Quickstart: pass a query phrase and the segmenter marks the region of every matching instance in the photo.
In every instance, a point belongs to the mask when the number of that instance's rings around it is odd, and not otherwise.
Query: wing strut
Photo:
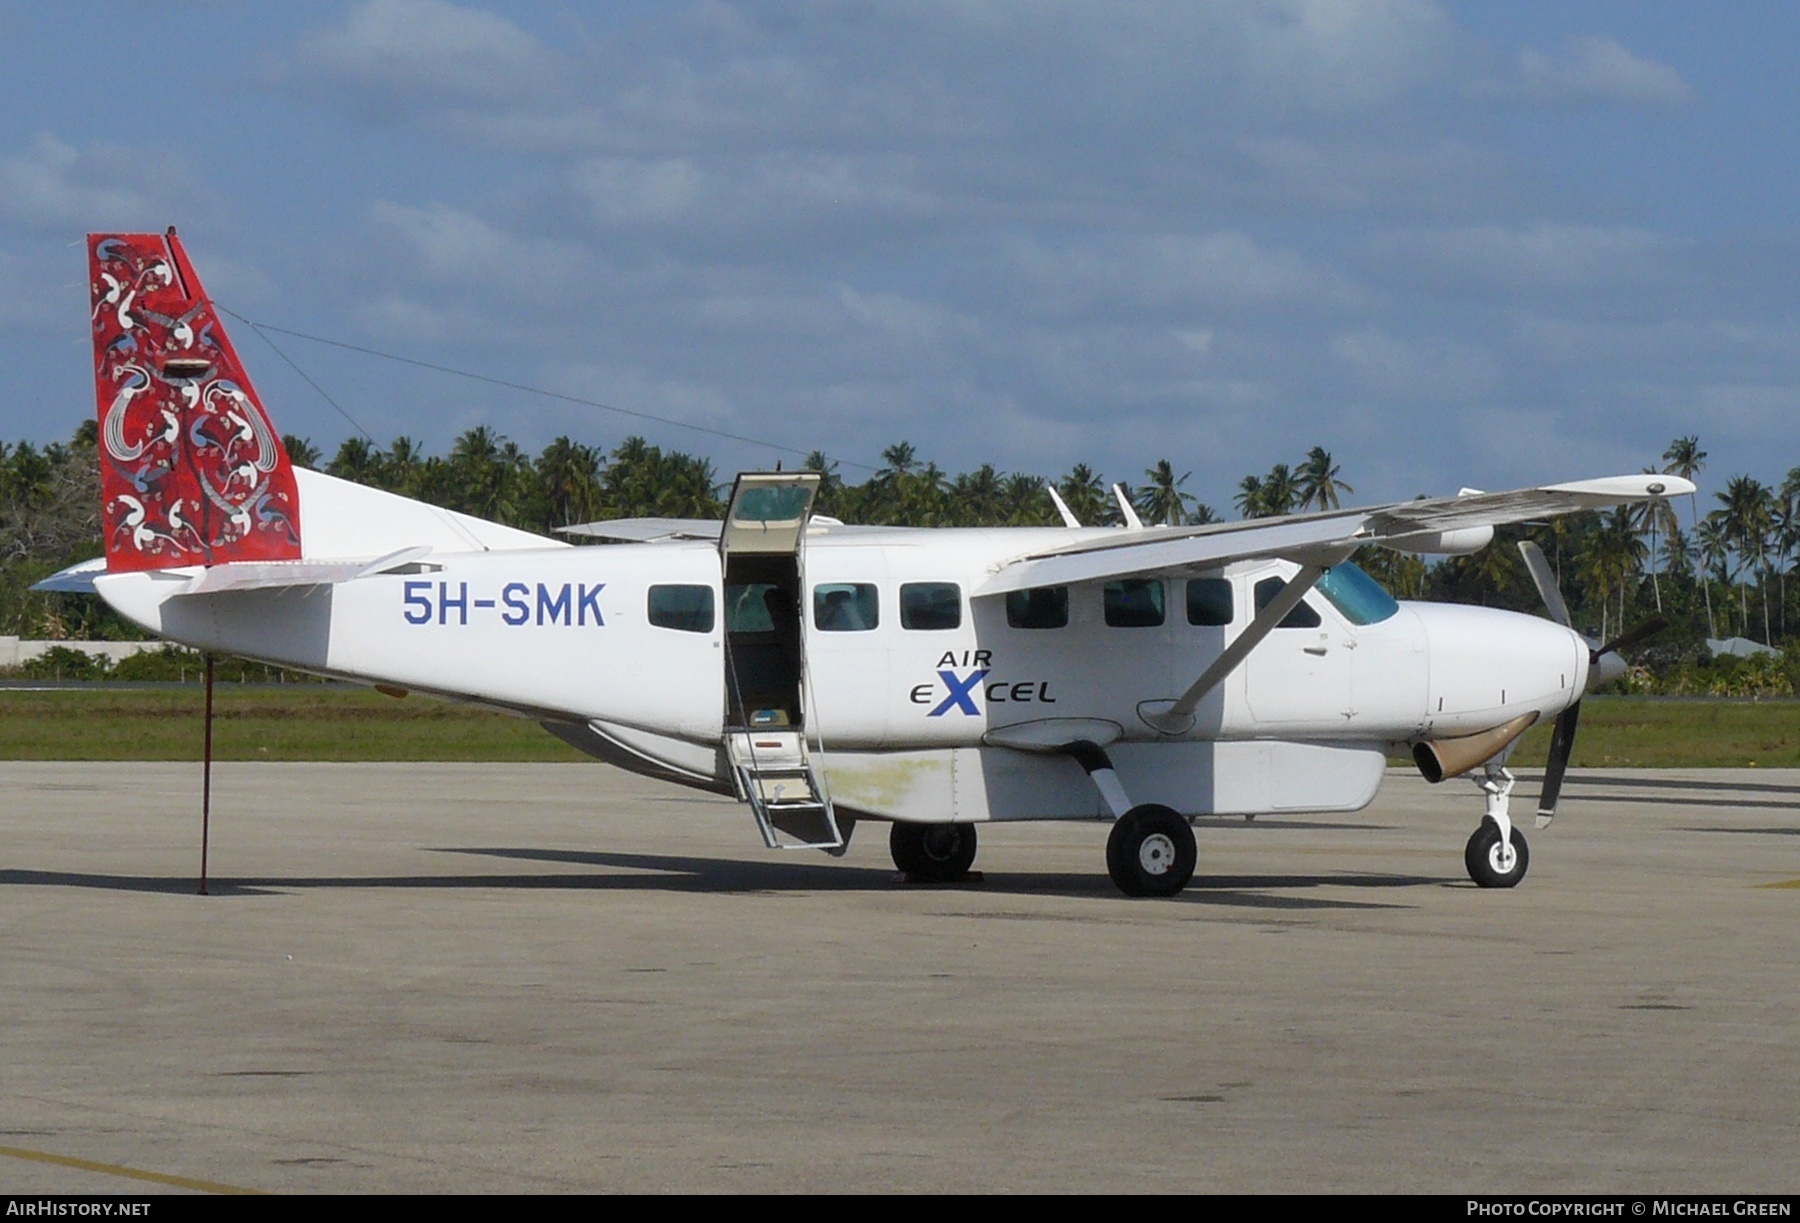
[[[1171,706],[1159,709],[1164,703],[1160,701],[1145,701],[1138,705],[1139,717],[1154,730],[1166,735],[1181,735],[1194,726],[1194,712],[1200,701],[1230,674],[1320,580],[1330,565],[1316,562],[1325,558],[1316,558],[1304,564],[1301,569],[1256,616]],[[1336,563],[1344,557],[1336,556],[1329,563]]]

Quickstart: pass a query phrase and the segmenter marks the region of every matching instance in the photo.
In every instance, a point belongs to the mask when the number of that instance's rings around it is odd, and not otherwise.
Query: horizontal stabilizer
[[[374,559],[237,562],[213,566],[198,574],[180,594],[187,595],[262,589],[340,584],[413,564],[431,552],[431,547],[419,546],[399,550]]]
[[[30,589],[36,592],[59,593],[95,594],[94,579],[108,571],[106,557],[98,557],[66,568],[34,584]]]

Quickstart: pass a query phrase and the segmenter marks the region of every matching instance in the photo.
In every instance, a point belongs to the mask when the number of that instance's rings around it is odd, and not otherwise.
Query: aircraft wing
[[[1023,589],[1157,573],[1189,575],[1237,561],[1268,557],[1319,558],[1369,544],[1401,545],[1443,533],[1499,526],[1632,502],[1691,493],[1695,485],[1676,476],[1638,474],[1494,493],[1476,493],[1373,507],[1182,528],[1132,530],[1019,557],[1001,567],[974,595],[991,596]]]
[[[721,521],[650,517],[609,520],[566,526],[558,529],[558,533],[624,542],[650,542],[667,539],[718,541],[723,525]]]

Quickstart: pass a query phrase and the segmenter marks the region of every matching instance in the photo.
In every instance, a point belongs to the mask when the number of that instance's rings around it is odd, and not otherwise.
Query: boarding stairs
[[[847,844],[803,733],[786,725],[726,729],[725,742],[739,799],[750,805],[761,835],[768,848],[812,848],[842,854]]]

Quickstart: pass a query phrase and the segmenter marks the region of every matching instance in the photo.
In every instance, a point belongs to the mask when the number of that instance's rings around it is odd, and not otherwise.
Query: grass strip
[[[572,761],[586,758],[527,720],[424,697],[395,699],[358,688],[318,685],[279,687],[218,686],[214,752],[219,760],[337,761]],[[1592,697],[1585,699],[1573,763],[1577,767],[1800,767],[1800,701]],[[202,693],[198,685],[179,689],[64,691],[0,690],[0,760],[192,760],[200,755]],[[1529,731],[1511,762],[1514,767],[1542,767],[1550,735],[1548,722]]]

